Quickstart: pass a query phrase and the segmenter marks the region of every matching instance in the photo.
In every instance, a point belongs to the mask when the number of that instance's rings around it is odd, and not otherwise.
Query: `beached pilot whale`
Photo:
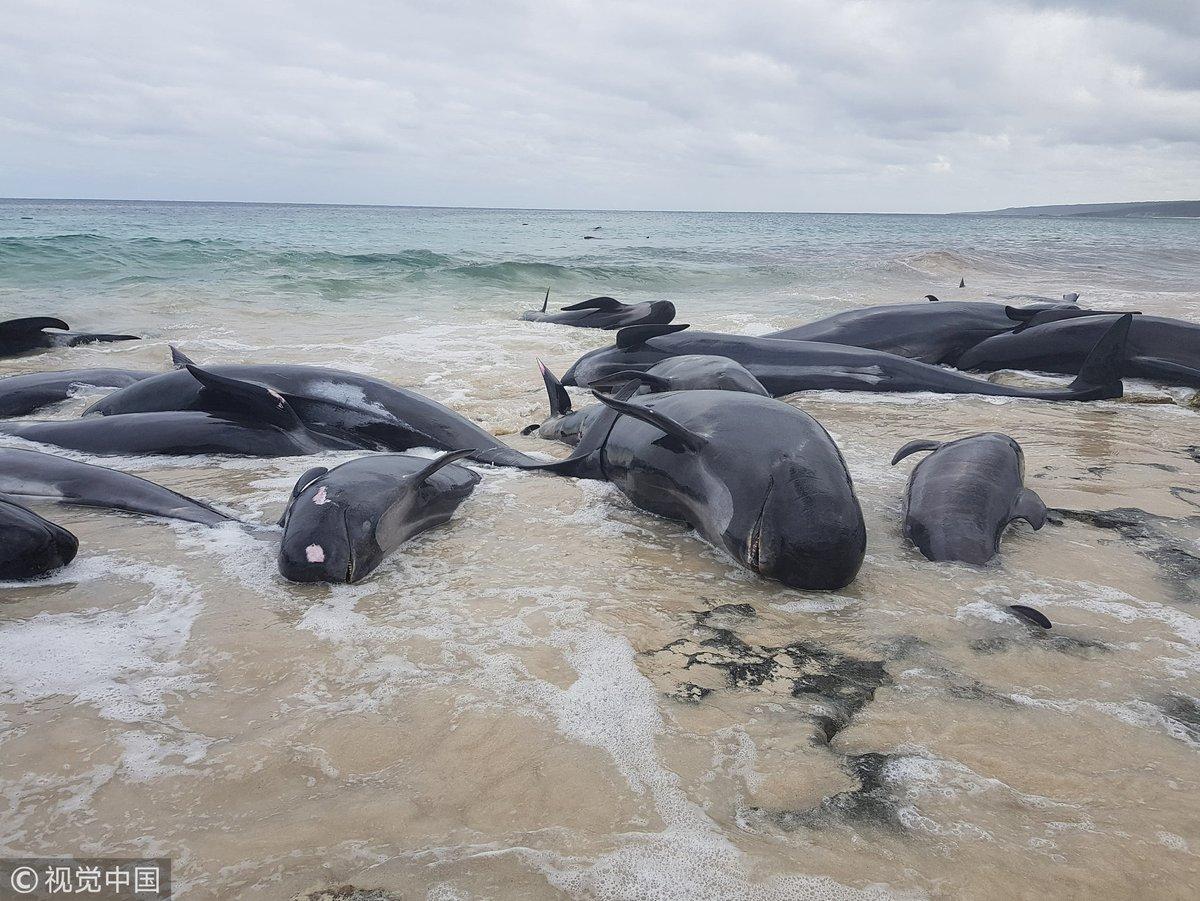
[[[41,452],[7,447],[0,449],[0,495],[24,502],[39,501],[114,510],[216,526],[234,519],[201,502],[134,475]]]
[[[59,319],[50,317],[30,317],[0,322],[0,358],[13,356],[55,347],[76,346],[84,344],[139,340],[138,336],[71,332],[67,323]]]
[[[1028,389],[981,380],[962,373],[877,350],[817,342],[754,337],[685,330],[686,324],[631,327],[617,332],[615,345],[589,352],[579,359],[563,377],[563,385],[589,386],[625,369],[645,370],[670,357],[696,353],[725,356],[745,366],[774,397],[802,391],[823,389],[876,392],[925,392],[986,395],[1057,400],[1090,400],[1122,396],[1121,374],[1124,344],[1132,315],[1126,314],[1113,322],[1091,350],[1073,383],[1061,389]]]
[[[37,442],[99,455],[163,454],[168,455],[221,454],[267,457],[302,455],[328,449],[351,449],[355,444],[309,430],[281,394],[258,384],[228,379],[191,365],[179,375],[196,383],[196,392],[211,411],[163,411],[88,417],[76,420],[1,422],[0,433]],[[130,388],[156,381],[156,376]]]
[[[156,374],[151,372],[120,369],[98,368],[21,374],[0,378],[0,416],[21,416],[28,415],[44,407],[65,401],[79,390],[89,388],[122,388]]]
[[[1059,319],[1050,312],[1034,317],[1023,329],[989,338],[964,353],[956,363],[958,369],[992,371],[1000,369],[1023,369],[1057,373],[1073,371],[1101,333],[1113,323],[1119,314],[1102,314],[1082,319]],[[1124,376],[1143,378],[1170,385],[1200,388],[1200,324],[1166,317],[1138,315],[1131,324],[1122,364]]]
[[[413,536],[446,522],[481,479],[476,473],[453,462],[471,454],[470,450],[451,451],[432,460],[405,454],[385,454],[356,459],[329,470],[319,466],[306,472],[299,478],[281,522],[284,529],[278,560],[279,571],[287,579],[298,582],[356,583],[367,577],[391,552]]]
[[[612,481],[635,506],[657,515],[687,523],[708,541],[729,553],[743,567],[794,588],[833,590],[844,586],[855,578],[865,555],[866,533],[862,513],[842,455],[824,428],[814,418],[779,400],[740,392],[700,390],[648,395],[627,401],[596,393],[606,410],[590,424],[570,458],[534,467],[566,476]]]
[[[64,566],[73,560],[78,550],[78,541],[74,535],[65,529],[41,517],[14,501],[0,497],[0,579],[17,580],[36,578]]]
[[[674,305],[668,301],[653,301],[630,305],[622,303],[611,297],[596,297],[564,307],[557,313],[547,313],[549,293],[547,289],[541,310],[527,311],[521,315],[521,320],[553,323],[578,327],[611,330],[641,324],[668,323],[672,321],[676,313]]]
[[[838,313],[807,324],[772,333],[764,337],[821,342],[879,350],[927,363],[953,365],[968,350],[988,338],[1021,328],[1040,313],[1055,310],[1071,316],[1100,315],[1074,306],[1078,294],[1064,295],[1063,303],[1051,302],[1014,306],[988,302],[953,302],[915,303],[873,306]],[[938,301],[933,295],[927,295],[928,301]]]
[[[281,397],[305,429],[334,446],[399,452],[419,446],[445,450],[471,448],[473,460],[496,465],[519,466],[535,461],[507,445],[471,421],[430,398],[374,378],[323,367],[281,364],[245,365],[204,366],[204,371],[229,383],[242,383],[247,390],[270,391],[274,396]],[[85,410],[84,417],[168,411],[222,412],[213,402],[223,399],[201,391],[201,385],[183,369],[164,373],[108,395]],[[172,348],[176,366],[194,366],[188,358]]]
[[[1016,519],[1023,519],[1036,530],[1044,525],[1048,511],[1037,493],[1023,486],[1024,456],[1020,445],[1006,434],[984,433],[945,443],[929,440],[913,440],[899,449],[891,461],[893,465],[915,452],[933,451],[913,469],[908,482],[904,505],[904,534],[931,561],[961,561],[981,566],[997,556],[1003,531]]]
[[[703,355],[686,355],[667,359],[643,372],[632,370],[617,373],[593,383],[595,387],[614,391],[631,382],[636,389],[625,393],[621,399],[637,394],[661,393],[676,390],[729,390],[769,397],[765,388],[741,365],[727,358]],[[560,381],[540,360],[538,366],[546,386],[551,416],[542,423],[528,426],[521,431],[526,435],[535,433],[541,438],[575,445],[591,420],[605,409],[601,404],[574,411],[569,395]]]

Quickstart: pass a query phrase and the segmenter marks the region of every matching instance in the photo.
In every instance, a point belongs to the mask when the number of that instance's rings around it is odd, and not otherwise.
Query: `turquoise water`
[[[765,316],[870,301],[914,300],[931,291],[956,297],[1079,291],[1092,300],[1118,302],[1141,295],[1192,301],[1200,273],[1200,222],[1188,220],[1088,220],[933,216],[481,210],[230,204],[53,201],[0,201],[0,296],[7,312],[43,311],[51,299],[86,314],[109,306],[114,299],[136,304],[186,292],[199,303],[242,304],[287,302],[289,306],[393,309],[440,317],[465,306],[499,316],[531,304],[547,285],[562,300],[606,292],[632,301],[652,297],[675,300],[683,312],[753,307]],[[958,277],[967,278],[968,291],[957,292]]]

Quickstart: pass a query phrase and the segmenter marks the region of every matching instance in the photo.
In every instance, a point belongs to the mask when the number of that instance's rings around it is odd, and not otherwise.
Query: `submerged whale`
[[[988,302],[946,302],[881,305],[842,312],[802,325],[768,334],[763,337],[820,342],[879,350],[927,363],[952,365],[968,350],[987,338],[1017,329],[1042,312],[1056,310],[1076,316],[1092,315],[1093,311],[1079,309],[1073,305],[1079,295],[1065,295],[1062,303],[1051,302],[1030,304],[1020,307]],[[926,295],[930,301],[938,301],[933,295]]]
[[[268,457],[308,454],[327,449],[349,449],[356,445],[329,435],[310,431],[280,394],[258,384],[228,379],[190,365],[186,371],[177,374],[195,383],[197,396],[214,411],[175,410],[88,417],[74,420],[0,422],[0,433],[46,444],[102,455],[162,454],[167,455],[222,454]],[[130,387],[134,388],[157,380],[157,376]]]
[[[629,396],[678,390],[729,390],[769,397],[765,388],[744,367],[728,358],[704,355],[686,355],[667,359],[645,371],[631,370],[615,373],[594,383],[595,387],[613,390],[630,384],[631,390],[617,394],[622,400]],[[529,426],[521,431],[526,435],[535,433],[541,438],[575,445],[590,422],[605,409],[601,404],[574,411],[569,395],[560,381],[540,360],[538,366],[547,390],[551,416],[541,423]]]
[[[1004,530],[1016,519],[1026,520],[1036,531],[1046,522],[1047,509],[1037,494],[1023,485],[1024,455],[1018,442],[1001,433],[984,433],[946,443],[920,439],[906,444],[892,458],[892,465],[916,452],[933,451],[913,469],[907,485],[904,507],[904,533],[926,558],[935,561],[958,561],[982,566],[997,555]]]
[[[239,364],[206,366],[204,371],[229,383],[241,383],[248,390],[267,391],[282,400],[317,442],[328,440],[331,446],[390,451],[424,447],[446,450],[471,448],[471,459],[496,465],[519,466],[533,461],[463,416],[422,395],[367,376],[315,366],[278,364],[250,365]],[[108,395],[88,408],[83,415],[90,418],[120,414],[177,411],[224,412],[222,397],[203,393],[200,384],[183,369],[162,374]],[[191,366],[191,361],[173,349],[176,365]]]
[[[1050,315],[1035,316],[1026,329],[989,338],[964,353],[955,365],[960,369],[986,371],[1002,369],[1023,369],[1057,373],[1074,371],[1096,340],[1121,314],[1104,314],[1080,319],[1057,320]],[[1152,380],[1166,384],[1200,388],[1200,324],[1166,317],[1137,315],[1131,324],[1122,362],[1124,375]]]
[[[930,392],[952,394],[969,394],[1061,400],[1089,400],[1122,396],[1121,365],[1124,343],[1132,315],[1119,317],[1095,344],[1071,385],[1060,389],[1027,389],[973,378],[962,373],[877,350],[816,342],[743,336],[689,330],[686,324],[634,327],[617,332],[615,345],[590,352],[579,358],[562,379],[564,385],[591,386],[624,369],[645,370],[667,358],[687,354],[710,354],[728,357],[745,366],[773,396],[823,389],[877,392]]]
[[[356,583],[368,576],[391,552],[412,537],[447,521],[480,480],[476,473],[453,462],[469,455],[471,450],[458,450],[430,459],[401,454],[384,454],[353,460],[330,470],[319,467],[305,472],[298,481],[281,521],[284,531],[278,558],[279,571],[286,579],[298,582]]]
[[[78,541],[72,533],[10,499],[0,497],[0,579],[17,580],[36,578],[68,564],[78,553]]]
[[[866,533],[862,513],[842,455],[824,428],[814,418],[779,400],[740,392],[699,390],[649,395],[626,401],[596,393],[606,410],[590,424],[570,458],[533,467],[573,477],[612,481],[634,505],[651,513],[687,523],[708,541],[729,553],[743,567],[794,588],[837,590],[853,580],[865,556]]]
[[[122,388],[156,374],[151,372],[120,369],[98,368],[21,374],[0,378],[0,416],[24,416],[43,408],[66,400],[79,390],[89,388]]]
[[[99,334],[71,332],[67,323],[59,319],[50,317],[30,317],[0,322],[0,358],[9,357],[54,347],[75,346],[84,344],[139,340],[138,336],[109,334]]]
[[[596,297],[564,307],[557,313],[547,313],[549,293],[548,288],[541,309],[528,311],[521,315],[522,320],[552,323],[577,327],[611,330],[641,324],[669,323],[673,320],[676,312],[673,304],[668,301],[653,301],[630,305],[622,303],[611,297]]]
[[[112,510],[180,520],[212,526],[235,520],[201,502],[134,475],[41,452],[7,447],[0,449],[0,495],[26,502],[33,500]]]

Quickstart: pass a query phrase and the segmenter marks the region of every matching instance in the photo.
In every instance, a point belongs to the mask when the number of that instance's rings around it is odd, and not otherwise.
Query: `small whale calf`
[[[25,580],[45,575],[70,563],[78,552],[78,541],[72,533],[42,517],[11,499],[0,497],[0,580]]]
[[[729,391],[697,390],[653,394],[627,401],[596,393],[608,410],[590,423],[574,453],[567,459],[534,467],[558,474],[613,482],[635,506],[654,514],[685,522],[747,569],[795,588],[833,590],[852,582],[865,558],[866,536],[864,521],[843,457],[827,432],[816,420],[792,406],[768,397]]]
[[[156,374],[151,372],[120,369],[99,368],[22,374],[0,378],[0,416],[25,416],[45,407],[65,401],[79,390],[89,388],[123,388]]]
[[[986,564],[998,554],[1002,534],[1014,520],[1023,519],[1036,530],[1044,525],[1048,511],[1038,495],[1023,485],[1024,457],[1020,444],[1004,433],[984,433],[945,443],[928,440],[913,440],[898,450],[892,460],[892,466],[913,453],[932,450],[931,455],[919,462],[910,475],[904,502],[904,534],[929,560]]]
[[[674,305],[668,301],[653,301],[629,305],[607,296],[593,298],[564,307],[557,313],[547,313],[549,293],[548,288],[541,309],[528,311],[521,315],[521,320],[551,323],[577,327],[610,330],[641,324],[670,323],[676,313]]]
[[[329,470],[319,466],[302,474],[281,520],[284,532],[277,561],[281,575],[294,582],[356,583],[367,577],[385,558],[411,537],[446,522],[481,480],[475,472],[453,462],[470,455],[470,449],[449,452],[431,460],[406,454],[388,454],[359,458]]]
[[[0,322],[0,358],[11,357],[56,347],[72,347],[84,344],[139,340],[138,336],[109,334],[99,334],[71,332],[67,323],[60,319],[49,317],[30,317]]]

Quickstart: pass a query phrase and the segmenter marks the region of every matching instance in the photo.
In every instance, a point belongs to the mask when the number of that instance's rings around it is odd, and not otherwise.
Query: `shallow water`
[[[1124,400],[1077,404],[971,398],[815,393],[789,399],[828,427],[846,455],[869,526],[868,556],[858,581],[837,594],[802,593],[756,579],[678,525],[637,512],[610,486],[478,467],[484,481],[449,524],[412,541],[361,586],[292,586],[276,574],[274,534],[178,525],[66,508],[40,508],[81,538],[77,562],[42,583],[0,586],[0,848],[7,854],[171,855],[181,898],[277,898],[344,883],[416,897],[799,898],[1194,897],[1200,887],[1200,606],[1200,435],[1191,393],[1135,383]],[[93,365],[166,368],[170,341],[200,362],[299,361],[354,369],[426,391],[527,451],[551,448],[518,432],[546,409],[535,358],[560,371],[607,336],[515,320],[549,283],[561,303],[605,292],[629,301],[666,297],[696,326],[757,334],[865,303],[1081,292],[1087,305],[1200,318],[1200,222],[911,217],[573,213],[25,202],[0,206],[0,314],[58,314],[78,329],[132,331],[147,340],[0,361],[2,374]],[[987,429],[1011,433],[1027,450],[1027,481],[1052,508],[1124,513],[1008,532],[999,564],[983,569],[925,562],[900,536],[900,502],[911,461],[888,467],[894,449],[913,437],[951,438]],[[331,453],[318,459],[105,459],[260,522],[274,522],[298,473],[355,456]],[[1056,624],[1040,635],[1004,612],[1010,603],[1033,604]],[[75,416],[90,399],[81,396],[50,415]]]

